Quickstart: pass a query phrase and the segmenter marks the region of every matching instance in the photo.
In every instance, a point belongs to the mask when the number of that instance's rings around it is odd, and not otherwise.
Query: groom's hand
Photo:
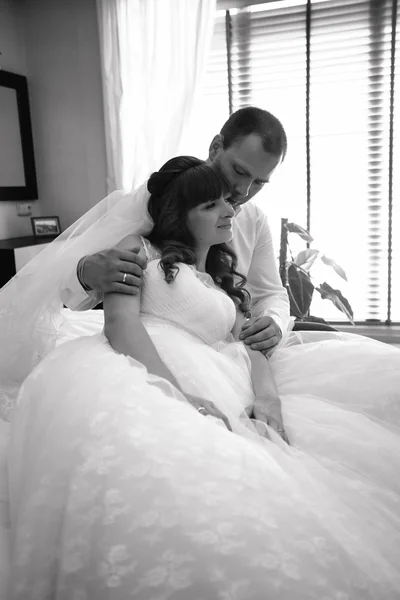
[[[136,247],[131,250],[122,250],[113,248],[96,253],[85,257],[79,262],[77,271],[81,283],[89,289],[104,293],[122,293],[136,295],[140,290],[142,283],[143,272],[148,264],[139,254],[140,249]]]
[[[241,329],[240,339],[250,346],[254,350],[260,350],[265,355],[270,355],[282,338],[282,332],[271,316],[264,316],[262,317],[254,317],[245,322]]]

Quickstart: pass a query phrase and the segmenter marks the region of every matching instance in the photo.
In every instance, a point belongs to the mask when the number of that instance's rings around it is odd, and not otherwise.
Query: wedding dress
[[[161,357],[185,392],[211,400],[230,418],[232,433],[214,418],[201,416],[170,383],[152,375],[136,360],[115,353],[102,333],[66,342],[50,352],[24,382],[12,426],[9,456],[12,557],[9,600],[190,600],[397,600],[400,592],[400,434],[395,422],[399,385],[400,353],[384,345],[354,340],[283,346],[270,361],[281,393],[285,427],[292,445],[288,446],[269,428],[270,440],[258,435],[241,416],[253,400],[249,361],[243,344],[235,342],[230,332],[235,320],[235,306],[228,296],[216,287],[209,276],[181,263],[174,283],[166,284],[155,250],[146,246],[150,255],[142,290],[142,320]],[[343,381],[334,373],[343,367]]]

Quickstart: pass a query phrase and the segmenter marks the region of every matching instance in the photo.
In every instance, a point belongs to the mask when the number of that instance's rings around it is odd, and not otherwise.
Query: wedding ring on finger
[[[206,413],[207,415],[207,412],[205,408],[206,407],[200,406],[197,410],[201,415],[203,410],[205,415]]]
[[[127,276],[127,273],[123,273],[122,283],[124,284],[126,280]]]

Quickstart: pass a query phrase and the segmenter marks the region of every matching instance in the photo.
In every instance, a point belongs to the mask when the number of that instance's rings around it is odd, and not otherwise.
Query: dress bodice
[[[141,315],[146,318],[153,317],[175,325],[197,336],[207,343],[211,345],[228,338],[235,322],[236,316],[236,309],[234,303],[225,292],[216,286],[211,276],[206,273],[199,272],[192,266],[182,263],[178,263],[179,270],[173,282],[166,283],[163,269],[159,266],[160,254],[143,238],[143,242],[149,262],[145,271],[142,292]]]

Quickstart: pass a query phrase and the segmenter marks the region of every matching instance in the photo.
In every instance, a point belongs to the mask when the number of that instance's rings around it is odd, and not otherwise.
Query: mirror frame
[[[6,87],[16,90],[17,105],[21,138],[21,143],[23,162],[25,181],[25,186],[0,186],[0,201],[38,200],[38,193],[34,153],[33,139],[30,112],[28,90],[27,77],[6,71],[0,69],[0,87]]]

